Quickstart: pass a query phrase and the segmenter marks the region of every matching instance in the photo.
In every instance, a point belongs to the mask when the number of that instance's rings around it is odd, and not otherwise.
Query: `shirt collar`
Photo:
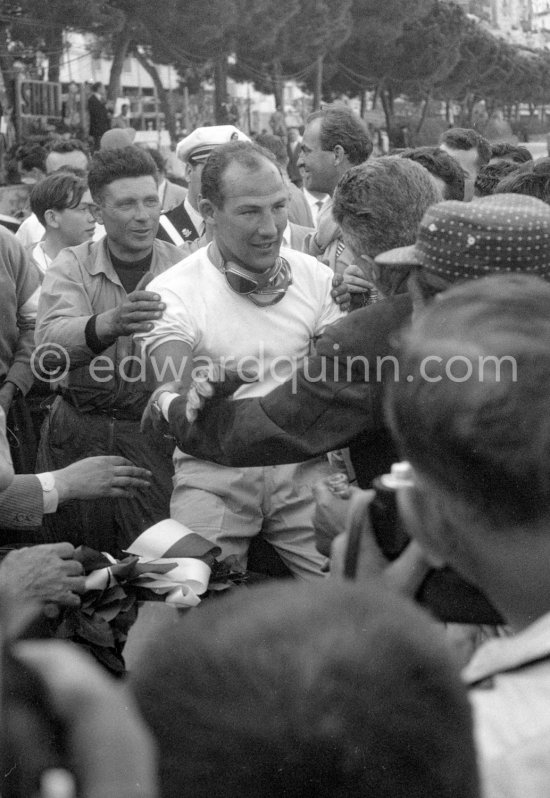
[[[47,254],[44,250],[42,246],[42,242],[38,242],[35,246],[32,251],[32,257],[34,258],[35,262],[44,274],[52,262],[52,260]]]
[[[202,233],[204,220],[202,216],[191,204],[186,196],[184,200],[184,207],[188,214],[194,227],[199,235],[199,237]]]
[[[164,210],[164,205],[167,182],[164,178],[158,185],[157,189],[159,197],[160,204],[162,209]]]
[[[542,659],[550,659],[550,611],[520,632],[510,637],[496,638],[487,642],[476,651],[471,660],[462,673],[463,678],[466,683],[471,684],[481,681],[497,674],[516,669]]]

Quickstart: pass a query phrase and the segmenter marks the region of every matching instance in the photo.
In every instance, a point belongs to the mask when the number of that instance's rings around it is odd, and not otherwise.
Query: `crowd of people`
[[[401,149],[377,158],[366,126],[349,108],[333,105],[310,115],[302,134],[249,136],[231,124],[197,128],[176,145],[185,169],[186,187],[170,182],[161,153],[135,145],[126,124],[95,129],[93,156],[77,139],[54,143],[43,155],[41,174],[30,190],[30,214],[15,234],[0,226],[1,336],[0,433],[0,518],[4,557],[0,565],[0,612],[4,654],[2,699],[3,795],[146,797],[207,796],[388,796],[392,798],[543,798],[550,789],[550,581],[546,559],[550,552],[550,429],[546,413],[550,371],[550,157],[534,161],[526,147],[488,141],[475,130],[450,128],[437,146]],[[264,579],[252,587],[235,586],[157,630],[122,683],[117,683],[74,644],[28,638],[29,619],[79,606],[87,586],[75,548],[83,545],[119,558],[142,532],[170,517],[212,543],[232,574],[261,569]],[[395,550],[386,540],[399,530],[403,540]]]

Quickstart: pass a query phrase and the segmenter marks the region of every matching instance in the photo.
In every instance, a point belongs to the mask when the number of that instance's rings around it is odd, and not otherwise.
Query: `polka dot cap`
[[[439,203],[428,209],[423,217],[414,246],[391,250],[378,256],[375,260],[379,265],[420,265],[427,272],[451,282],[480,278],[493,274],[520,272],[536,275],[550,281],[550,206],[535,198],[516,194],[500,194],[476,199],[469,203],[450,201]]]

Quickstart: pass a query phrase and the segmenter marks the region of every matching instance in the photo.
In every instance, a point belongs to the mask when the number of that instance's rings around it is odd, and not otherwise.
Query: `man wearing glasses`
[[[167,306],[162,315],[142,337],[160,383],[178,377],[177,392],[186,393],[199,365],[235,370],[246,380],[252,370],[256,376],[237,392],[237,396],[261,396],[291,376],[309,351],[312,340],[342,315],[331,297],[332,272],[312,257],[280,246],[286,224],[288,195],[280,169],[267,151],[251,143],[234,142],[216,147],[203,168],[200,208],[213,241],[153,281],[150,286]],[[313,504],[311,485],[328,472],[325,458],[265,468],[232,468],[198,460],[176,449],[174,490],[171,505],[171,516],[221,546],[223,557],[231,557],[236,568],[245,568],[249,541],[261,531],[294,574],[305,579],[320,578],[326,560],[316,551],[311,520]],[[176,393],[166,386],[156,396],[156,411],[165,414]]]

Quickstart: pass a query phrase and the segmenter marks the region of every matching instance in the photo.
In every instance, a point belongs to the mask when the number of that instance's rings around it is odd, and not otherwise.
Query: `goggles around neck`
[[[282,300],[293,281],[290,264],[285,258],[278,256],[273,267],[264,273],[255,273],[231,261],[225,261],[216,244],[212,242],[209,249],[209,254],[216,268],[223,273],[231,290],[240,295],[246,296],[255,304],[259,306],[272,306]]]

